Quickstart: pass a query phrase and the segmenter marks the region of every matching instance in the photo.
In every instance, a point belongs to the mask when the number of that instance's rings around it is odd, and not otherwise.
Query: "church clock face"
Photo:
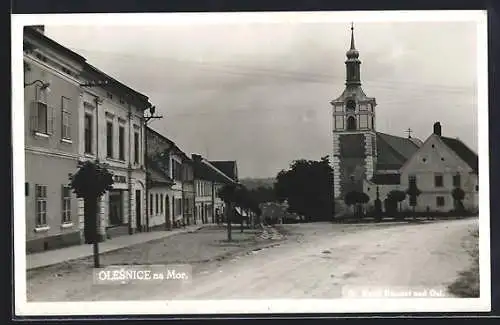
[[[352,100],[348,100],[346,104],[346,109],[349,111],[354,111],[355,109],[356,104],[354,100],[350,99]]]

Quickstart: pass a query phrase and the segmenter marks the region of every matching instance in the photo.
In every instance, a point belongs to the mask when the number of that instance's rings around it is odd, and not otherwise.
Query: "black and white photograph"
[[[350,12],[317,12],[201,13],[12,15],[14,230],[16,315],[84,315],[280,313],[445,312],[486,311],[491,310],[487,47],[486,13],[482,11]]]

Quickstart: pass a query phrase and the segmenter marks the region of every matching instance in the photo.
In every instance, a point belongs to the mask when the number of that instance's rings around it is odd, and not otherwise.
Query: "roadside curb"
[[[115,252],[122,249],[130,248],[135,246],[160,240],[170,237],[182,234],[193,233],[211,225],[209,224],[205,224],[193,229],[182,229],[175,232],[168,232],[163,236],[156,238],[147,239],[141,242],[135,243],[128,245],[120,247],[116,247],[108,249],[99,253],[100,256],[110,253]],[[36,271],[62,264],[66,264],[70,262],[73,262],[87,259],[93,256],[91,252],[89,255],[70,258],[63,261],[32,267],[27,267],[25,271]]]

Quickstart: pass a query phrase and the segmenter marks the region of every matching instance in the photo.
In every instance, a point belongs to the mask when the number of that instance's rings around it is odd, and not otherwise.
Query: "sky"
[[[240,177],[273,177],[296,159],[318,159],[332,152],[332,114],[330,101],[341,94],[345,86],[345,56],[350,40],[350,24],[334,22],[296,22],[292,20],[286,23],[269,22],[228,24],[201,23],[140,26],[45,25],[46,35],[85,57],[87,61],[123,83],[148,96],[163,118],[152,122],[151,127],[172,140],[187,154],[199,153],[211,160],[236,160]],[[477,153],[477,28],[475,22],[354,22],[355,44],[360,53],[362,87],[367,95],[376,98],[376,131],[406,137],[405,129],[412,128],[412,136],[424,140],[430,135],[435,121],[441,121],[443,136],[458,137]]]

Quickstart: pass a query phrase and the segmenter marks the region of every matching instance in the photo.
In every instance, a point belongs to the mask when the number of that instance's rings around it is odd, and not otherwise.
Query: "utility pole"
[[[164,117],[162,116],[155,115],[156,110],[155,106],[151,105],[147,110],[149,110],[150,114],[149,116],[144,116],[144,166],[146,173],[146,187],[145,191],[146,199],[146,231],[150,231],[149,220],[150,222],[149,209],[149,205],[153,203],[149,201],[149,191],[148,189],[149,185],[147,181],[148,174],[147,173],[148,150],[147,139],[147,126],[149,122],[153,119],[159,119]]]

